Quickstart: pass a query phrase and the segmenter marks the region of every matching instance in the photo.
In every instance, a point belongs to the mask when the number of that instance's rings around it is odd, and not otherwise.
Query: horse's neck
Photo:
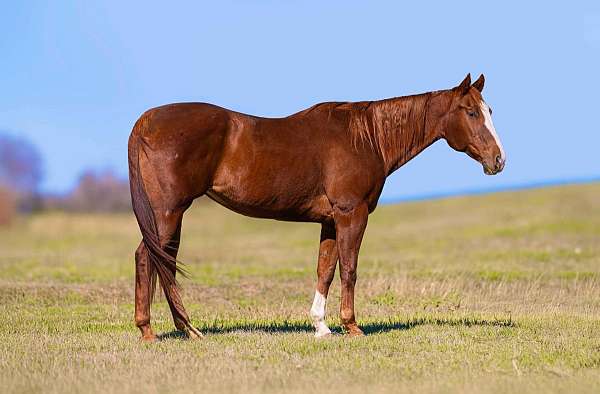
[[[445,106],[446,101],[445,92],[434,92],[373,102],[370,111],[372,129],[383,141],[378,145],[387,176],[412,159],[440,138],[439,127],[439,119],[442,115],[438,108],[440,105]]]

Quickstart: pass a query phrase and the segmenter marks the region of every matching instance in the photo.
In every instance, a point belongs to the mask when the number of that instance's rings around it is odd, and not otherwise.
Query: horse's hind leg
[[[142,339],[150,341],[157,339],[150,326],[150,306],[156,283],[157,272],[150,260],[147,248],[142,241],[135,254],[136,264],[135,309],[135,321],[142,334]],[[160,248],[175,259],[179,250],[182,218],[187,206],[175,209],[154,209],[154,215],[158,232],[159,244]],[[174,323],[177,329],[184,331],[192,338],[197,338],[203,335],[192,326],[188,315],[185,309],[178,290],[173,279],[173,283],[161,283],[167,301],[173,317]],[[174,265],[167,268],[175,279],[176,269]]]
[[[142,241],[135,253],[136,265],[135,310],[135,319],[136,325],[141,331],[143,340],[152,341],[157,339],[150,326],[150,305],[155,288],[157,272],[150,261],[146,247]],[[185,208],[171,211],[171,210],[155,213],[159,235],[160,247],[170,255],[176,258],[179,248],[182,218]],[[162,286],[177,329],[184,331],[191,337],[195,338],[203,335],[192,326],[179,294],[174,285],[163,283]],[[173,266],[170,270],[175,278],[176,270]]]
[[[156,215],[161,248],[176,259],[180,242],[181,226],[183,214],[187,207],[172,210],[168,210]],[[186,332],[190,337],[195,338],[203,336],[191,323],[180,296],[179,292],[174,284],[163,284],[163,290],[173,317],[174,323],[176,328]],[[174,266],[170,270],[175,278],[176,270]]]
[[[136,268],[135,277],[135,322],[137,327],[141,330],[142,336],[142,340],[149,341],[155,341],[156,337],[152,330],[150,323],[150,308],[151,300],[154,289],[153,283],[156,284],[156,274],[149,260],[148,252],[143,242],[141,242],[135,253]]]
[[[336,245],[336,235],[334,225],[323,224],[321,231],[317,271],[318,279],[314,300],[310,312],[311,318],[316,331],[315,337],[320,338],[329,335],[331,332],[325,322],[326,302],[330,286],[334,276],[338,257],[338,253]]]

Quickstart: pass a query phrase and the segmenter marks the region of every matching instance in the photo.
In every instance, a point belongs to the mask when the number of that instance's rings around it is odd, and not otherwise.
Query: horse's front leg
[[[345,209],[335,208],[334,217],[336,229],[338,251],[340,263],[341,294],[340,313],[342,325],[351,336],[365,335],[356,323],[354,308],[354,290],[357,276],[356,274],[359,250],[363,235],[367,224],[368,214],[368,209],[367,205],[363,203],[351,209]]]
[[[333,224],[322,224],[317,270],[318,280],[314,298],[310,313],[315,329],[315,338],[321,338],[327,336],[332,333],[325,323],[326,302],[330,286],[334,276],[338,257],[336,242],[335,228]]]

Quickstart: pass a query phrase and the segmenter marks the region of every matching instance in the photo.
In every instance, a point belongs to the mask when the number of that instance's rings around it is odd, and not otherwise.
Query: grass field
[[[180,257],[193,276],[184,282],[184,301],[195,325],[207,335],[200,341],[185,340],[174,330],[164,298],[158,296],[152,310],[154,327],[163,339],[157,344],[142,344],[133,322],[133,253],[141,237],[131,215],[73,215],[54,213],[36,215],[0,231],[0,392],[346,392],[438,392],[497,393],[600,392],[600,183],[509,193],[380,206],[370,219],[361,254],[357,292],[357,317],[367,336],[352,339],[340,334],[324,340],[313,339],[308,313],[314,292],[319,226],[248,219],[206,202],[198,203],[185,217]],[[329,301],[327,322],[338,334],[339,282],[335,280]]]

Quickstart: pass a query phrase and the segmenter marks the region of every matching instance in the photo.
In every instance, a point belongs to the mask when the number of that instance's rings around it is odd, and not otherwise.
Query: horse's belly
[[[250,190],[244,190],[244,187],[236,188],[215,185],[206,193],[209,197],[218,203],[231,210],[246,216],[261,218],[267,218],[279,220],[290,221],[322,222],[332,218],[332,207],[325,195],[306,196],[281,193],[254,193]]]
[[[257,132],[253,129],[230,131],[228,140],[212,179],[212,183],[207,195],[214,200],[232,210],[247,216],[295,221],[322,221],[331,215],[331,206],[324,194],[323,182],[320,167],[318,149],[313,145],[308,144],[296,135],[277,131],[268,132],[264,130]]]

